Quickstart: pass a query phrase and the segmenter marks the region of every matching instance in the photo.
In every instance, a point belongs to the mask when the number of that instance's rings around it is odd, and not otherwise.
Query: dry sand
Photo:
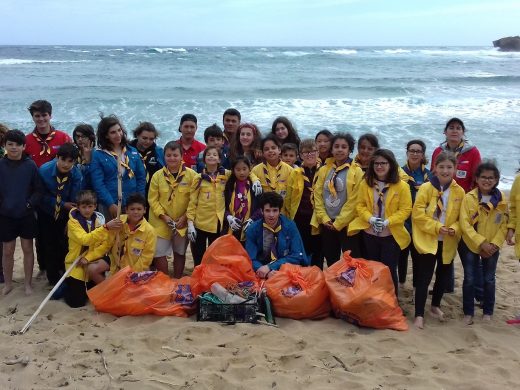
[[[197,322],[195,318],[158,317],[152,316],[118,318],[108,314],[97,313],[91,305],[80,309],[70,309],[63,301],[50,301],[25,335],[15,334],[20,330],[50,289],[43,280],[35,280],[34,294],[29,297],[24,296],[22,263],[18,247],[15,268],[15,288],[7,297],[0,297],[0,389],[48,389],[61,387],[75,389],[292,389],[300,388],[317,389],[510,389],[520,388],[520,325],[506,325],[505,320],[520,312],[520,265],[511,248],[503,248],[498,267],[495,315],[491,323],[482,323],[480,311],[473,326],[463,326],[462,316],[460,262],[457,258],[456,294],[446,295],[443,304],[448,321],[442,324],[427,315],[425,330],[415,329],[412,324],[414,306],[410,303],[411,283],[409,279],[399,298],[410,323],[410,330],[406,332],[363,329],[333,318],[317,321],[299,321],[277,318],[279,328],[249,324],[224,325],[219,323]],[[18,357],[29,357],[28,365],[5,363]]]

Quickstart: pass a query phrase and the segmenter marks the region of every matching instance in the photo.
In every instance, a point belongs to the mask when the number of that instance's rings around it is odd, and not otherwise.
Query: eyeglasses
[[[410,149],[406,151],[411,154],[419,155],[425,153],[421,150],[418,150]]]
[[[489,181],[493,181],[497,179],[494,177],[484,176],[480,176],[479,175],[478,180]]]
[[[305,157],[305,156],[309,156],[316,155],[318,152],[315,150],[311,151],[303,152],[300,154]]]
[[[75,137],[77,139],[88,139],[89,137],[85,135],[81,134],[76,134]]]
[[[388,162],[374,162],[374,166],[377,167],[381,167],[385,166],[389,164]]]

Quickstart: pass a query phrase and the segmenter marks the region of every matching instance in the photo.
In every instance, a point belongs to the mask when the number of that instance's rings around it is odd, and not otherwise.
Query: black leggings
[[[438,241],[438,249],[436,254],[418,254],[416,270],[415,317],[419,316],[424,317],[424,310],[426,303],[428,292],[428,288],[433,276],[434,271],[435,269],[436,277],[433,289],[432,306],[439,307],[447,284],[448,284],[451,273],[451,269],[450,264],[443,264],[442,259],[442,255],[443,241]]]
[[[87,301],[88,301],[87,290],[95,285],[91,282],[86,283],[83,281],[76,279],[72,277],[67,277],[64,282],[66,286],[64,293],[64,297],[65,301],[70,307],[75,308],[81,307],[85,306]]]
[[[194,266],[200,265],[201,261],[206,250],[207,246],[211,245],[220,235],[220,229],[218,229],[216,233],[212,233],[201,230],[197,228],[196,229],[197,234],[195,242],[192,244],[191,248],[194,262]]]
[[[409,246],[401,251],[398,266],[398,275],[399,283],[405,283],[406,281],[408,265],[408,258],[411,254],[412,264],[412,277],[413,287],[416,287],[415,275],[416,273],[416,265],[418,257],[418,253],[413,244],[412,241]]]

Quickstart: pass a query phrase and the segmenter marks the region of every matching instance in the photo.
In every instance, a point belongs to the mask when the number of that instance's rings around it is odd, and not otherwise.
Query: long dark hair
[[[104,117],[102,116],[97,128],[97,143],[100,148],[106,150],[112,150],[112,145],[107,138],[108,133],[110,128],[115,125],[119,125],[121,127],[123,134],[121,141],[121,146],[126,147],[128,143],[127,138],[127,133],[119,119],[114,115]]]
[[[229,178],[226,183],[224,191],[225,203],[226,211],[232,199],[231,198],[235,185],[236,181],[236,177],[234,173],[234,169],[238,163],[242,162],[246,164],[251,171],[251,163],[247,157],[243,156],[239,156],[235,159],[231,161],[231,174]],[[251,182],[249,177],[247,181],[250,186]]]
[[[288,132],[288,137],[284,140],[282,141],[280,140],[281,143],[291,143],[296,144],[298,147],[300,143],[300,139],[297,133],[297,131],[293,126],[291,122],[288,118],[283,116],[278,116],[274,121],[272,125],[271,133],[276,136],[276,126],[280,123],[281,123],[287,128]]]
[[[374,162],[377,157],[381,157],[388,161],[389,165],[389,170],[388,175],[385,181],[386,183],[395,184],[400,181],[399,174],[399,166],[392,151],[385,149],[377,149],[374,153],[370,161],[369,166],[365,174],[365,179],[367,183],[370,187],[373,187],[378,179],[374,169]]]
[[[250,152],[254,158],[255,152],[261,151],[261,134],[258,128],[255,124],[251,123],[242,123],[238,128],[233,137],[230,147],[230,159],[233,160],[240,156],[244,155],[243,147],[240,142],[240,134],[242,129],[247,128],[252,130],[253,136],[253,140],[250,146]]]

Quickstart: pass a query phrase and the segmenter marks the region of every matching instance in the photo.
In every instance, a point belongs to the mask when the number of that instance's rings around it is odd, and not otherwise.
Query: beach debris
[[[25,367],[26,366],[27,366],[30,361],[29,357],[27,356],[19,356],[21,357],[15,356],[15,358],[13,359],[7,360],[3,362],[6,365],[13,365],[20,364]]]
[[[176,356],[173,356],[172,359],[174,359],[180,357],[184,357],[188,359],[191,359],[195,357],[196,356],[192,353],[189,353],[183,352],[177,349],[174,349],[168,346],[162,346],[161,348],[164,350],[168,350],[168,351],[176,353]]]
[[[344,362],[338,357],[334,355],[332,355],[332,356],[341,366],[344,370],[348,372],[349,370],[346,366]]]
[[[10,307],[7,309],[7,313],[8,315],[12,315],[16,313],[18,309],[17,306],[19,305],[15,304],[17,305]]]
[[[103,365],[106,372],[110,379],[112,380],[114,379],[112,375],[110,373],[108,369],[108,367],[106,359],[103,353],[103,350],[97,348],[93,351],[101,356]]]

